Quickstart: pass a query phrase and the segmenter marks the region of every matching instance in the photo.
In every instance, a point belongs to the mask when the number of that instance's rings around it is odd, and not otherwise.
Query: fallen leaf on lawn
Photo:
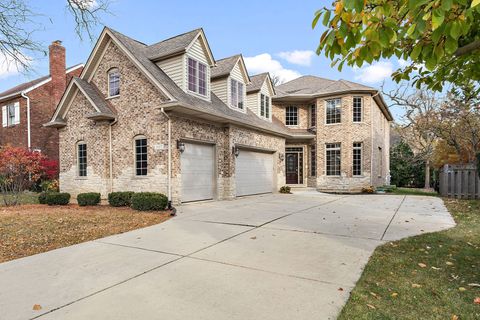
[[[426,264],[422,263],[418,263],[418,267],[419,265],[421,268],[425,268],[428,266]]]
[[[413,285],[412,283],[412,288],[419,288],[422,286],[419,284],[414,283]]]
[[[255,240],[256,238],[256,236],[254,236],[249,239]]]
[[[436,267],[432,266],[431,268],[435,270],[441,270],[441,268]]]
[[[370,292],[370,296],[371,295],[376,298],[378,299],[379,297],[376,293],[372,292]]]
[[[344,289],[340,287],[339,289],[338,287],[338,291],[343,291]]]
[[[480,297],[476,297],[473,302],[475,303],[473,304],[480,304]]]
[[[367,307],[371,309],[376,309],[376,307],[375,306],[371,304],[367,304]]]
[[[475,287],[480,287],[480,284],[475,283],[471,283],[469,284],[468,285],[468,286]]]
[[[456,315],[452,315],[452,318],[450,319],[454,320],[458,320],[460,318]]]
[[[449,261],[447,261],[446,264],[450,266],[454,265],[454,263]]]
[[[33,310],[37,310],[35,311],[40,310],[42,309],[41,305],[37,304],[36,304],[33,306]]]
[[[395,292],[390,295],[394,298],[396,298],[398,295],[398,293]]]
[[[458,290],[462,292],[467,290],[467,289],[463,287],[459,287],[459,289]]]

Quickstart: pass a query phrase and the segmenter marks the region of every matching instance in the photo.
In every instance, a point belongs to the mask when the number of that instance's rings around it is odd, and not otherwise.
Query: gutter
[[[22,91],[21,94],[21,96],[27,100],[27,142],[28,150],[31,151],[31,121],[30,102],[30,98],[26,95],[24,91]]]
[[[172,175],[172,159],[171,138],[171,120],[170,116],[166,113],[163,107],[161,108],[160,109],[161,113],[165,115],[165,116],[168,120],[167,124],[168,128],[168,162],[167,166],[168,166],[167,170],[168,180],[167,178],[168,198],[168,208],[171,209],[172,207],[172,185],[171,181]]]

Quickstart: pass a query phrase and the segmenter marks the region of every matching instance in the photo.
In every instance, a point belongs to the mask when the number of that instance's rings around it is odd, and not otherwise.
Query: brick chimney
[[[49,64],[51,80],[51,93],[54,104],[56,106],[60,100],[66,88],[66,51],[62,44],[61,40],[55,40],[49,47]]]

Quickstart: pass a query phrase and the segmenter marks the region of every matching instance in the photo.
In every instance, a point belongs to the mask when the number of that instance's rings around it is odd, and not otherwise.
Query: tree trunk
[[[424,188],[426,189],[430,189],[430,164],[429,160],[426,160],[425,165],[425,181]]]

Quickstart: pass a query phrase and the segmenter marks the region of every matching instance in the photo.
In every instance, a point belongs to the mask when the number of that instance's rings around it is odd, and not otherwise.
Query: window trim
[[[285,125],[291,127],[299,126],[299,107],[294,105],[290,105],[285,108]],[[288,120],[289,116],[288,117],[289,111],[288,113],[289,108],[294,108],[295,112],[295,120],[296,118],[295,124],[288,124]]]
[[[342,167],[341,162],[342,164],[341,158],[342,154],[341,153],[341,143],[337,142],[333,142],[335,143],[325,143],[325,176],[330,177],[341,177],[341,169]],[[339,174],[333,174],[335,175],[329,174],[328,173],[328,151],[339,151],[340,157],[340,161],[338,170]],[[338,145],[338,147],[328,148],[328,145]]]
[[[13,127],[19,124],[20,124],[21,112],[20,103],[17,101],[2,106],[2,127],[8,128],[9,127]]]
[[[197,95],[204,98],[208,98],[208,68],[206,64],[194,58],[187,56],[186,68],[187,70],[186,88],[189,93]],[[195,67],[193,68],[194,74],[194,90],[190,89],[190,61],[195,62]],[[200,92],[200,85],[202,80],[204,81],[205,85],[205,92],[204,94]],[[200,70],[200,66],[203,66],[205,69],[204,73],[205,79],[201,79],[200,76],[201,71]]]
[[[246,98],[244,94],[245,92],[245,86],[242,82],[237,80],[233,78],[230,78],[230,104],[229,102],[230,107],[236,110],[238,109],[239,110],[244,111],[245,109],[245,102]],[[235,88],[235,100],[233,100],[234,96],[234,92],[233,88]],[[236,102],[235,104],[232,102]]]
[[[267,95],[263,93],[260,93],[260,115],[261,117],[266,119],[270,119],[271,111],[271,109],[270,96]]]
[[[342,122],[342,98],[333,98],[331,99],[325,100],[325,125],[332,125],[341,124]],[[337,122],[333,122],[329,123],[328,120],[328,105],[329,101],[338,101],[336,100],[340,101],[339,104],[340,111],[339,114],[340,114],[339,121]]]
[[[352,122],[355,123],[362,123],[364,119],[363,110],[364,112],[364,100],[362,96],[354,96],[352,99]],[[358,121],[355,120],[355,99],[360,99],[360,120]]]
[[[363,175],[363,142],[353,142],[352,147],[352,176],[355,177],[362,177]],[[360,150],[360,165],[359,163],[360,169],[360,174],[355,174],[355,150]]]
[[[112,67],[114,68],[109,69],[107,73],[108,76],[107,87],[108,94],[107,95],[108,98],[112,98],[119,97],[121,92],[120,89],[120,72],[118,68],[116,67]],[[110,78],[111,76],[115,71],[118,75],[118,94],[114,95],[111,95],[111,80]]]
[[[87,144],[86,142],[82,140],[83,141],[78,141],[76,144],[76,154],[77,170],[76,174],[77,178],[86,179],[88,176],[88,151]],[[80,146],[85,146],[85,151],[84,149],[85,156],[83,157],[85,161],[84,165],[85,165],[84,171],[83,169],[82,171],[81,165]],[[83,171],[85,172],[83,175]]]
[[[309,124],[310,128],[316,128],[317,124],[317,107],[316,103],[312,103],[314,104],[311,104],[309,109],[310,113],[310,119]]]
[[[146,136],[142,135],[138,135],[133,138],[134,163],[134,176],[137,178],[146,178],[148,175],[148,140]],[[145,151],[146,158],[145,160],[143,159],[139,161],[141,162],[145,161],[146,163],[145,172],[146,170],[145,174],[138,174],[138,169],[142,170],[144,168],[138,168],[137,165],[139,162],[137,159],[137,141],[141,141],[139,140],[145,140],[146,142],[145,141],[146,153]]]

